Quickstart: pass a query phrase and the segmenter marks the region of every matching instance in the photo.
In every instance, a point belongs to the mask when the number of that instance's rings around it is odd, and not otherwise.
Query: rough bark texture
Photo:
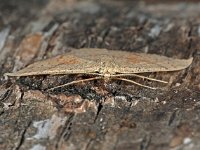
[[[1,0],[0,7],[0,149],[31,150],[56,150],[61,149],[74,150],[83,149],[92,150],[96,149],[109,150],[115,149],[166,150],[171,149],[196,150],[200,149],[200,74],[200,3],[183,3],[179,1],[173,1],[173,3],[158,3],[154,0],[150,2],[114,1],[106,1],[50,0],[8,0]],[[78,84],[48,92],[45,89],[74,80],[85,78],[79,75],[45,76],[14,78],[3,77],[4,73],[18,70],[33,62],[67,52],[71,47],[75,48],[92,47],[123,50],[135,52],[154,53],[177,58],[188,58],[193,56],[194,60],[191,66],[184,70],[174,72],[154,73],[145,74],[146,76],[169,81],[167,85],[145,80],[134,79],[138,82],[160,88],[159,90],[152,90],[117,81],[111,81],[107,83],[100,81],[95,81]]]

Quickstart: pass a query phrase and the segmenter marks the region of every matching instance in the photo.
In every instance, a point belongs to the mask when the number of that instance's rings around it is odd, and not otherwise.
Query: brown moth
[[[7,73],[4,75],[11,76],[22,76],[45,75],[68,74],[89,74],[96,76],[91,78],[81,80],[73,81],[69,83],[59,86],[50,89],[52,90],[56,88],[65,86],[81,82],[102,79],[106,80],[110,79],[121,80],[127,82],[133,83],[146,88],[155,89],[154,87],[147,86],[128,79],[121,77],[128,76],[132,76],[150,80],[164,83],[168,83],[168,82],[151,78],[146,77],[138,74],[148,72],[175,71],[187,68],[192,62],[193,58],[185,59],[178,59],[170,58],[165,56],[161,56],[153,54],[138,53],[122,51],[112,50],[93,48],[86,48],[82,49],[74,49],[69,52],[68,53],[44,60],[36,62],[19,71],[12,73]]]

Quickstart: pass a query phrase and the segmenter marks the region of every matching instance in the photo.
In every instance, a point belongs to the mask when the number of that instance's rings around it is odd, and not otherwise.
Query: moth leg
[[[124,81],[132,83],[137,85],[143,87],[151,89],[155,89],[153,90],[157,89],[157,88],[144,85],[134,81],[128,79],[122,78],[112,78],[112,79]]]
[[[163,83],[169,83],[167,81],[159,80],[160,79],[151,78],[144,76],[136,74],[115,74],[117,75],[112,75],[112,77],[117,77],[126,76],[130,76],[139,77],[140,78],[149,80],[158,82]]]
[[[103,74],[98,73],[94,73],[88,72],[90,73],[81,73],[84,75],[92,75],[99,76],[103,76]]]
[[[47,91],[49,91],[62,87],[71,85],[76,84],[82,82],[90,81],[95,80],[102,79],[102,77],[94,77],[92,78],[84,79],[80,80],[76,80],[62,85],[51,88],[47,89]]]

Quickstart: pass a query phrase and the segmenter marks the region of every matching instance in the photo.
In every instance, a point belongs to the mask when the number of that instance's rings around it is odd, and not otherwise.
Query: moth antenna
[[[137,85],[143,87],[155,90],[156,88],[157,90],[157,88],[144,85],[134,81],[128,79],[122,78],[114,78],[112,79],[119,80],[129,82]]]
[[[62,85],[51,88],[47,89],[47,91],[49,91],[62,87],[71,85],[76,84],[82,82],[90,81],[95,80],[102,79],[102,77],[95,77],[91,78],[85,79],[73,81]]]
[[[149,80],[158,82],[167,84],[169,82],[166,81],[153,78],[151,78],[144,76],[136,74],[115,74],[117,75],[112,75],[112,77],[117,77],[126,76],[130,76],[139,77],[140,78]]]

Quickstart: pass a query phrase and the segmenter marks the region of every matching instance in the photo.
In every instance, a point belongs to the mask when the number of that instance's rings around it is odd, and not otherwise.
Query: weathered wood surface
[[[166,4],[123,1],[114,1],[106,2],[66,0],[50,1],[9,0],[0,2],[0,59],[0,149],[41,150],[48,149],[52,150],[65,149],[69,150],[84,149],[120,149],[163,150],[174,149],[195,150],[200,149],[200,112],[200,33],[200,3],[164,3]],[[136,80],[148,85],[161,87],[160,91],[146,89],[122,82],[116,82],[102,83],[101,81],[79,84],[60,89],[50,93],[45,91],[46,88],[82,78],[81,76],[46,76],[15,78],[7,78],[3,76],[4,73],[18,70],[35,61],[67,52],[71,47],[75,48],[92,47],[127,50],[137,52],[154,53],[179,58],[187,58],[193,56],[194,60],[191,66],[185,70],[174,72],[145,74],[148,76],[169,81],[168,86],[148,81]]]

